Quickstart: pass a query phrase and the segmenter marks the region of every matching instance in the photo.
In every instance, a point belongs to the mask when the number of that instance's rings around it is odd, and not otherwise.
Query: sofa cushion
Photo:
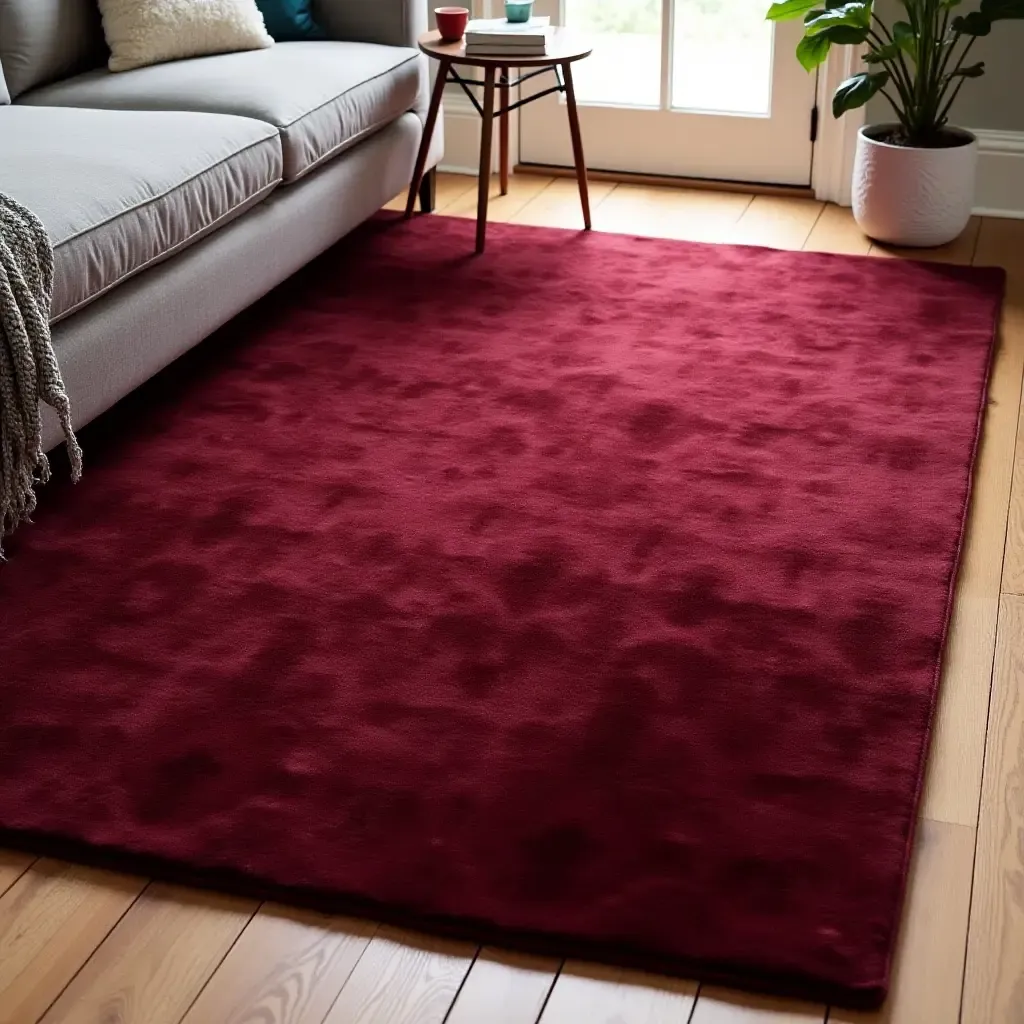
[[[100,66],[105,62],[107,54],[96,0],[0,0],[0,59],[10,95],[14,97],[35,86]]]
[[[261,121],[221,115],[165,112],[157,113],[29,107],[16,104],[0,108],[0,189],[38,214],[55,246],[55,278],[51,317],[55,321],[81,308],[132,275],[164,259],[233,219],[272,190],[281,177],[282,159],[278,132]]]
[[[425,60],[418,52],[407,48],[355,43],[306,41],[282,43],[269,49],[199,58],[114,74],[101,69],[28,93],[21,102],[43,105],[131,109],[207,111],[255,118],[276,126],[282,135],[285,181],[296,180],[324,161],[416,106],[418,93],[426,75]]]

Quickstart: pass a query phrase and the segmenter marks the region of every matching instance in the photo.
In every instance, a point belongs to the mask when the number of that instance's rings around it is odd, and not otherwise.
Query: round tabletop
[[[420,50],[431,57],[469,66],[484,67],[542,67],[580,60],[590,55],[592,51],[590,44],[578,34],[564,27],[556,27],[549,40],[546,53],[542,55],[524,56],[495,55],[466,57],[464,40],[450,43],[442,41],[439,32],[433,31],[421,35],[418,40]]]

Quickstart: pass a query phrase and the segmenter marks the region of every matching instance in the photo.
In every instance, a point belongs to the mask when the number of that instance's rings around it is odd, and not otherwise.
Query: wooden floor
[[[830,1021],[834,1024],[1024,1024],[1024,444],[1018,445],[1024,353],[1024,221],[974,220],[961,240],[924,258],[1006,266],[1010,283],[978,471],[966,554],[956,601],[913,872],[890,1001],[882,1014],[859,1015],[816,1005],[750,998],[702,985],[569,962],[531,958],[405,933],[364,921],[323,917],[273,905],[191,891],[0,850],[0,1021],[9,1024],[360,1024],[787,1024]],[[858,231],[847,211],[809,200],[593,184],[595,228],[707,241],[899,257],[873,246]],[[573,182],[525,176],[514,179],[510,195],[492,200],[491,219],[575,228],[582,224]],[[439,212],[474,216],[474,179],[443,175],[439,185]]]

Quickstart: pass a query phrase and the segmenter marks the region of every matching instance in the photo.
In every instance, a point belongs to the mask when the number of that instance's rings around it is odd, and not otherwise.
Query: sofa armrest
[[[419,36],[427,30],[427,4],[422,0],[313,0],[314,16],[330,38],[339,40],[378,43],[389,45],[414,47]]]

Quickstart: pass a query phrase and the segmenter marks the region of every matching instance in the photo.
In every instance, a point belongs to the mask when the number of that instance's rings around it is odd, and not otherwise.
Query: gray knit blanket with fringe
[[[53,250],[43,225],[35,215],[14,200],[0,192],[0,559],[3,559],[2,538],[28,519],[36,506],[35,487],[50,480],[50,465],[43,449],[40,401],[52,406],[59,418],[69,450],[72,478],[77,482],[81,474],[82,454],[72,429],[70,404],[52,347],[49,323],[54,269]]]

